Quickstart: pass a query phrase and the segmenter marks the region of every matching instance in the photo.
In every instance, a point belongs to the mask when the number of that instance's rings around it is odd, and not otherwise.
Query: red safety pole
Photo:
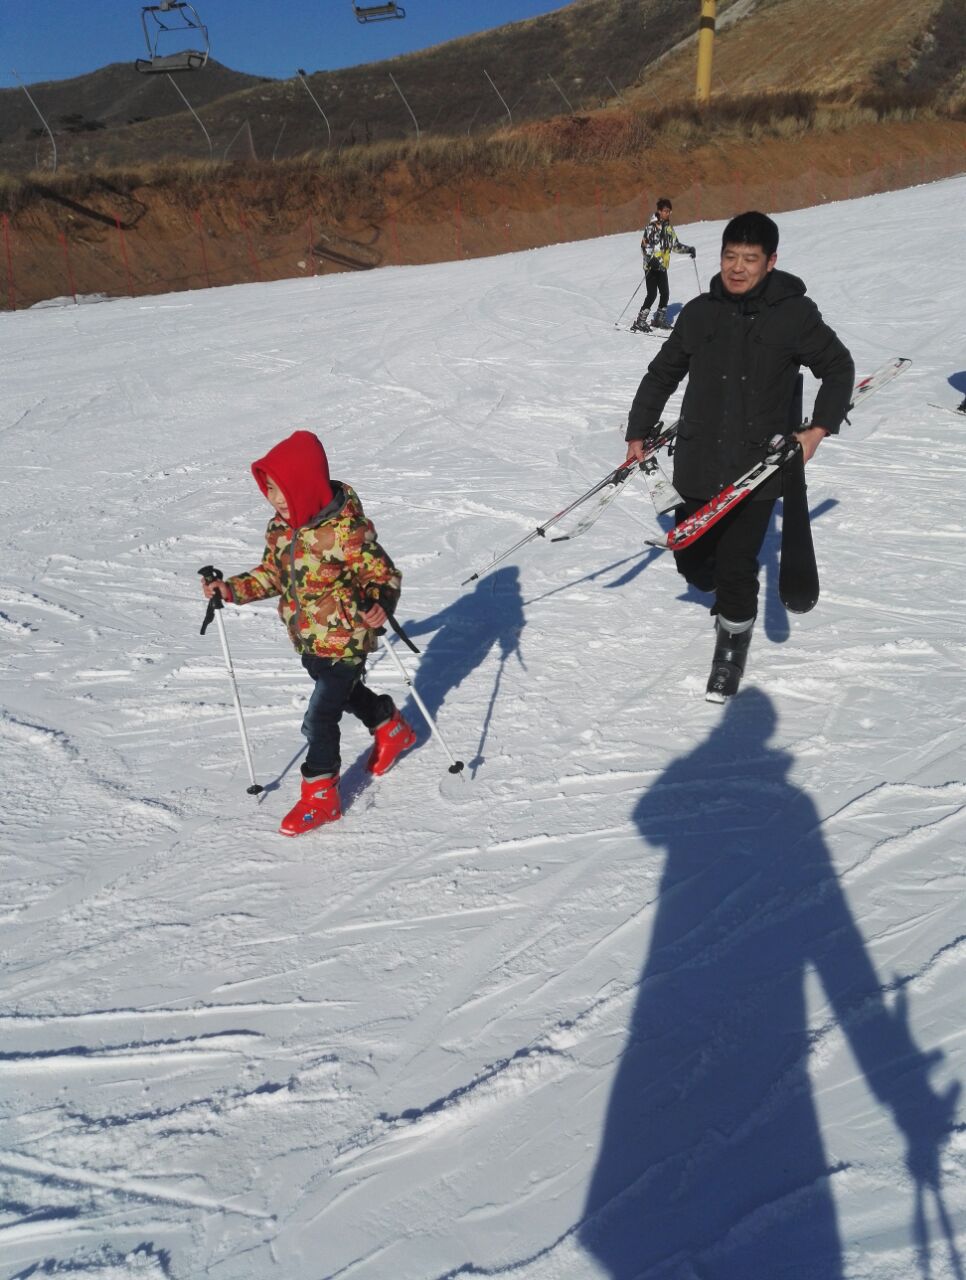
[[[702,202],[703,190],[701,181],[697,181],[696,194],[696,220],[700,222],[702,219]]]
[[[455,224],[455,241],[456,257],[459,261],[463,257],[462,234],[462,219],[461,196],[457,192],[454,212]]]
[[[560,192],[556,190],[555,194],[554,211],[556,232],[558,241],[563,241],[563,235],[560,208]]]
[[[395,265],[399,266],[403,259],[403,255],[399,251],[399,230],[395,222],[395,209],[389,216],[389,228],[393,235],[393,252],[395,256]]]
[[[67,237],[65,231],[60,231],[59,237],[62,247],[64,258],[67,278],[71,295],[76,306],[77,303],[77,294],[69,254]]]
[[[211,281],[204,233],[202,223],[200,210],[196,210],[194,216],[197,228],[206,283],[207,287],[211,288]]]
[[[504,218],[503,228],[504,226],[504,235],[506,251],[511,252],[510,229],[510,223]]]
[[[8,214],[3,214],[3,230],[7,265],[8,283],[8,297],[11,310],[16,309],[16,294],[14,278],[10,230]]]
[[[244,233],[250,259],[255,273],[256,278],[260,283],[262,278],[257,258],[255,254],[253,245],[250,237],[246,220],[241,210],[238,211],[240,223]]]
[[[595,200],[597,219],[598,235],[603,235],[602,200],[599,185],[595,185]]]
[[[306,257],[315,262],[314,234],[313,221],[310,213],[307,218],[307,234],[308,236]],[[315,273],[313,267],[313,274]]]
[[[119,216],[115,215],[115,222],[119,238],[121,254],[125,269],[127,280],[129,296],[134,296],[134,286],[126,249],[126,245],[123,230]]]

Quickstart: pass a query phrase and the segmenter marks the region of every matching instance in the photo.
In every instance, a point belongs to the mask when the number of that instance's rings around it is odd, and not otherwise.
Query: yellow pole
[[[696,96],[699,102],[709,102],[711,94],[711,76],[717,0],[701,0],[701,14],[699,27]]]

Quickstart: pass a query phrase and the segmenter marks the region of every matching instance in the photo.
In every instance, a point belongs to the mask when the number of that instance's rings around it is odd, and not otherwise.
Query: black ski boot
[[[630,327],[631,332],[640,332],[644,333],[651,332],[651,327],[648,322],[649,308],[645,306],[641,308],[637,317]]]
[[[666,308],[660,307],[655,314],[652,328],[668,330],[674,326],[667,322],[666,313]]]
[[[742,631],[732,632],[719,617],[716,621],[716,641],[711,670],[706,690],[706,701],[720,703],[737,693],[744,670],[753,627],[753,621],[748,623]]]

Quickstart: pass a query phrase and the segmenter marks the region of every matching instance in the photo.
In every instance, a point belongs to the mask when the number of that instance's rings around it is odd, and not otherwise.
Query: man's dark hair
[[[747,245],[761,247],[768,259],[777,252],[779,241],[779,230],[777,225],[769,216],[757,211],[748,211],[731,219],[724,229],[722,237],[722,252],[729,245]]]
[[[656,209],[668,208],[669,210],[674,209],[671,200],[666,197],[660,197],[656,203]]]

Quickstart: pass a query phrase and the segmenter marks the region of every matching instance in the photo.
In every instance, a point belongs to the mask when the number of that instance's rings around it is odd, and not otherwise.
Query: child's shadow
[[[523,667],[520,638],[525,622],[517,566],[503,567],[479,581],[473,592],[459,597],[453,603],[429,618],[401,624],[411,638],[435,632],[423,650],[413,684],[431,716],[435,719],[449,694],[482,664],[495,646],[499,649],[500,662],[485,714],[475,755],[469,763],[472,777],[485,759],[483,752],[507,659],[515,655]],[[414,699],[410,697],[402,713],[418,734],[417,748],[423,746],[432,735]]]

